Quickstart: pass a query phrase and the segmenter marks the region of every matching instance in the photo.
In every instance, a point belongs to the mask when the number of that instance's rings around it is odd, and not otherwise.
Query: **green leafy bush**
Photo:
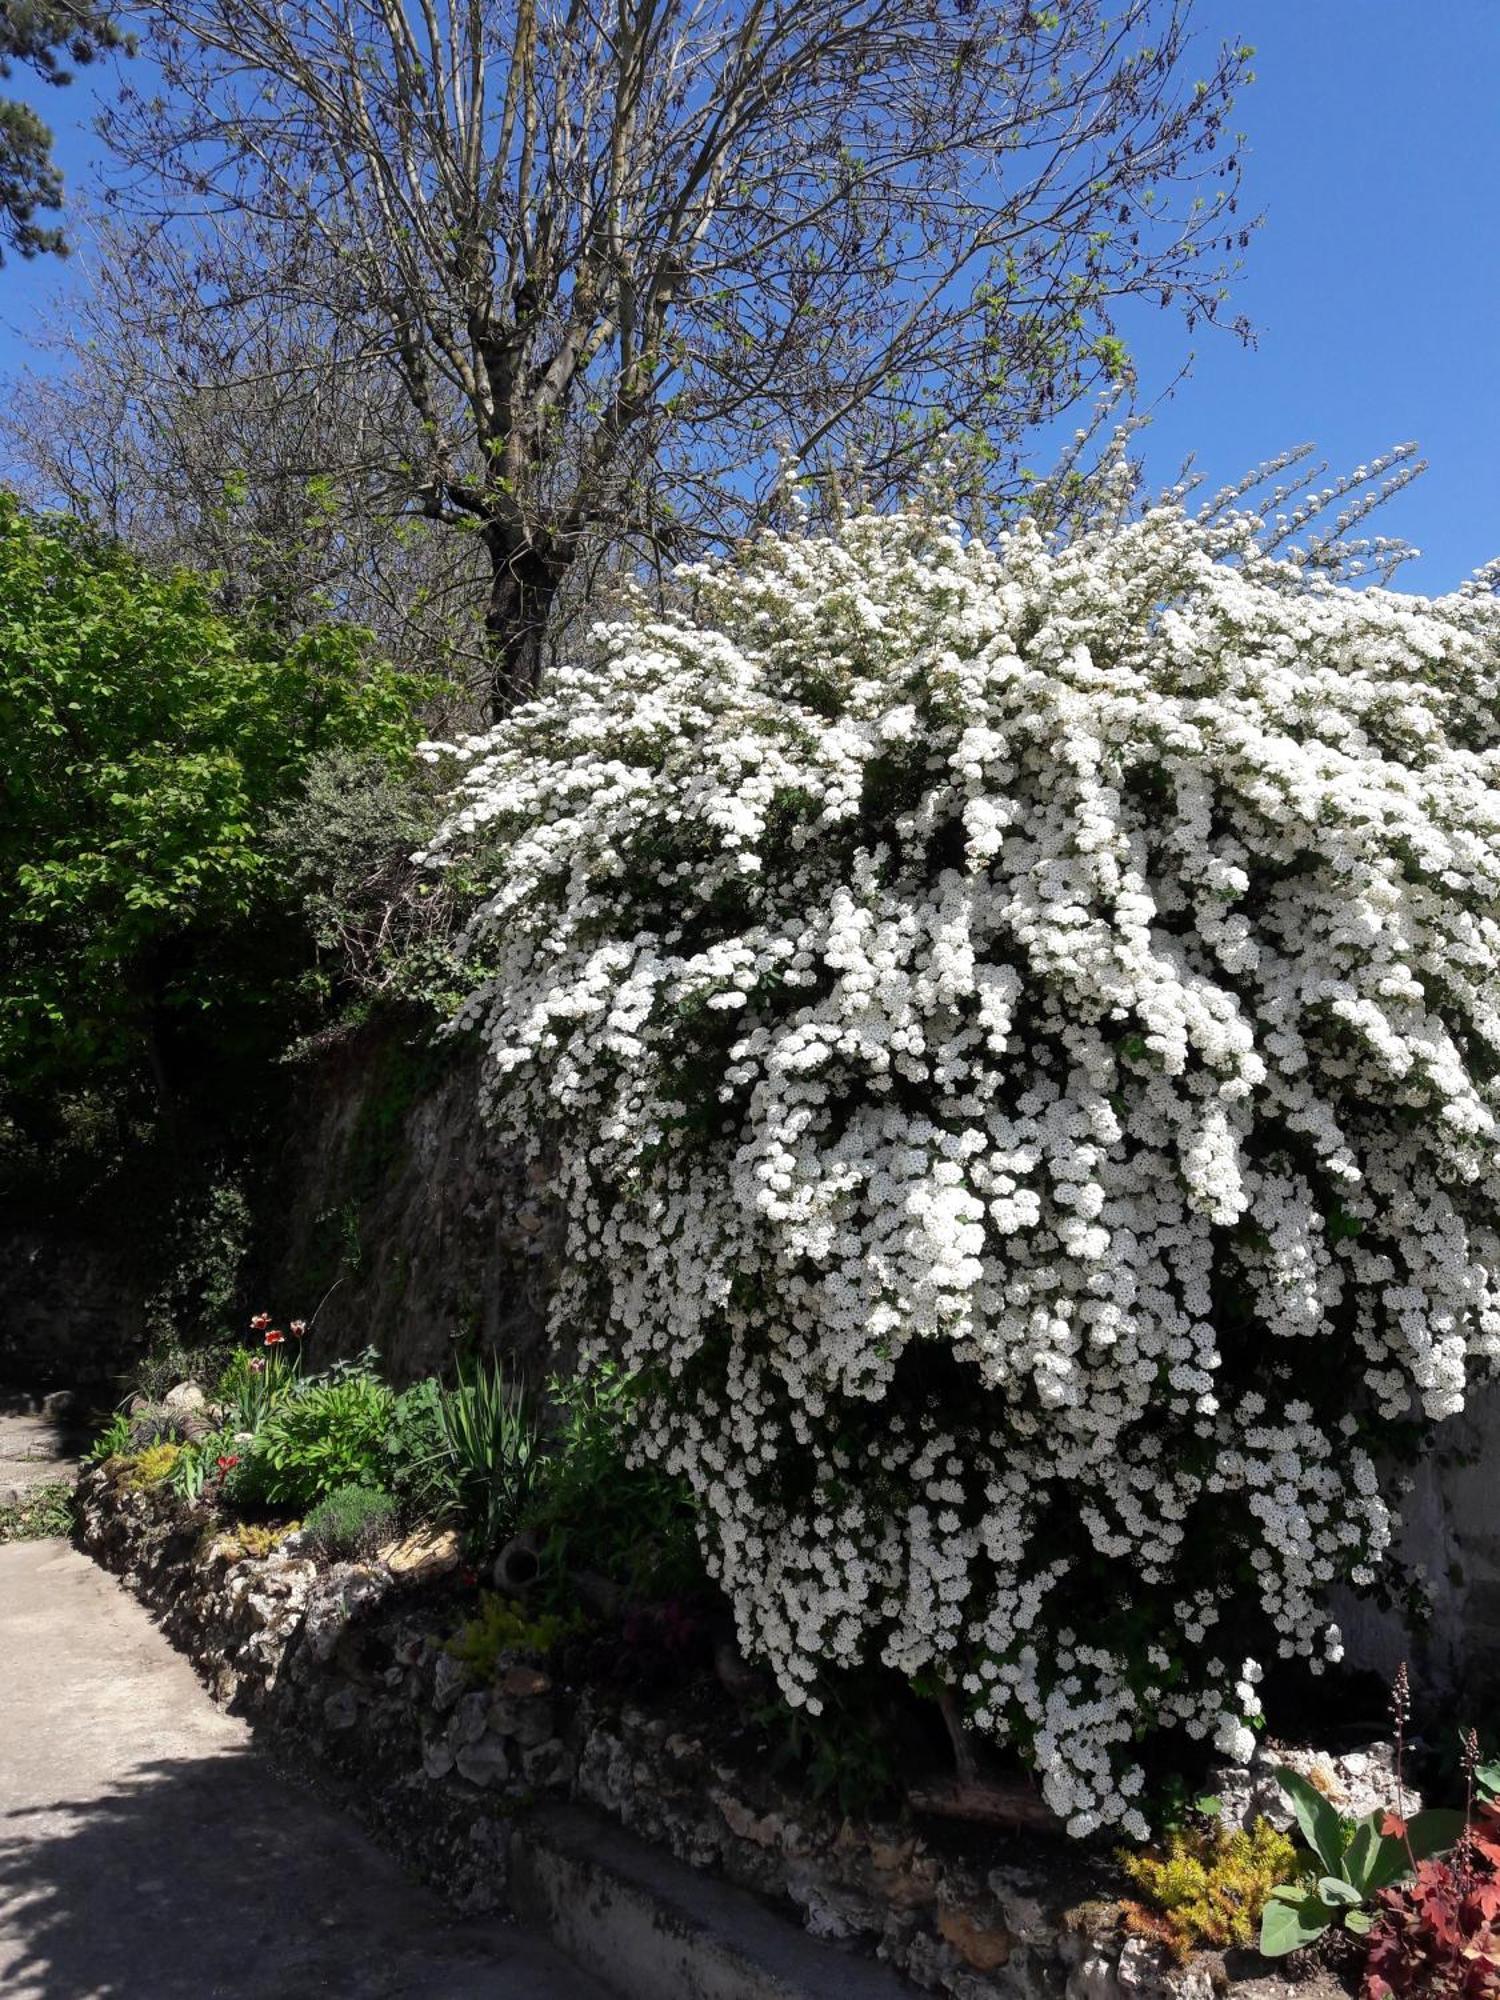
[[[1327,1930],[1338,1926],[1363,1937],[1374,1923],[1369,1909],[1380,1892],[1409,1877],[1416,1864],[1454,1845],[1464,1828],[1463,1814],[1441,1809],[1427,1810],[1401,1822],[1379,1809],[1356,1822],[1344,1816],[1306,1778],[1287,1768],[1275,1773],[1289,1799],[1312,1856],[1296,1878],[1272,1887],[1262,1913],[1260,1949],[1268,1957],[1284,1956],[1316,1942]]]
[[[696,1512],[685,1482],[653,1465],[629,1462],[628,1433],[636,1401],[636,1381],[611,1364],[602,1364],[584,1377],[549,1381],[548,1392],[558,1416],[536,1475],[535,1493],[524,1518],[544,1537],[541,1588],[550,1594],[567,1589],[567,1572],[592,1571],[621,1586],[633,1599],[693,1595],[705,1582],[696,1533]]]
[[[55,1115],[57,1098],[112,1078],[140,1100],[155,1103],[206,1064],[226,1077],[235,1061],[278,1045],[313,957],[312,938],[264,836],[272,811],[299,792],[311,758],[340,744],[394,759],[414,738],[413,683],[374,658],[366,634],[332,624],[294,636],[216,610],[209,579],[153,569],[75,520],[31,515],[11,496],[0,494],[0,738],[6,743],[6,782],[0,797],[0,1071],[25,1123]]]
[[[461,879],[439,882],[411,860],[437,825],[443,781],[433,766],[416,758],[395,767],[384,756],[339,747],[312,760],[301,795],[272,821],[268,831],[269,849],[304,911],[317,944],[356,991],[396,993],[448,1012],[461,994],[463,979],[454,945],[464,914],[480,892]]]
[[[394,1536],[399,1510],[393,1495],[370,1486],[348,1485],[333,1490],[305,1517],[302,1532],[308,1548],[327,1561],[349,1560],[368,1557]]]
[[[125,1455],[130,1448],[132,1426],[130,1417],[122,1410],[116,1410],[85,1453],[86,1463],[99,1464],[110,1458]]]
[[[385,1439],[386,1483],[411,1518],[440,1515],[454,1509],[458,1500],[457,1475],[442,1415],[442,1391],[435,1378],[423,1378],[396,1397]]]
[[[249,1446],[233,1487],[235,1498],[258,1500],[304,1512],[338,1488],[354,1485],[379,1488],[385,1465],[384,1440],[395,1398],[389,1388],[371,1373],[360,1372],[307,1385],[272,1408]]]
[[[239,1176],[224,1169],[194,1175],[186,1192],[179,1188],[163,1216],[155,1258],[156,1276],[143,1308],[150,1347],[137,1365],[137,1386],[158,1400],[176,1383],[189,1379],[208,1388],[232,1352],[240,1278],[252,1231],[251,1205]],[[174,1183],[169,1171],[164,1177],[163,1197]]]

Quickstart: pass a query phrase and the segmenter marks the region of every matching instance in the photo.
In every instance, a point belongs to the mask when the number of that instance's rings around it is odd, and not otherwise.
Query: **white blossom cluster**
[[[639,612],[489,736],[452,747],[467,765],[429,860],[481,859],[496,886],[475,925],[493,970],[461,1017],[486,1037],[493,1115],[557,1147],[570,1242],[555,1318],[650,1383],[640,1449],[692,1481],[746,1648],[772,1662],[788,1700],[814,1705],[826,1670],[873,1659],[957,1694],[973,1727],[1021,1748],[1071,1829],[1145,1832],[1139,1738],[1168,1727],[1248,1755],[1261,1657],[1337,1658],[1322,1600],[1335,1579],[1369,1581],[1392,1532],[1376,1460],[1394,1424],[1450,1417],[1500,1347],[1500,612],[1480,593],[1433,600],[1345,588],[1257,553],[1250,523],[1203,525],[1165,508],[1066,547],[1023,527],[989,548],[920,513],[856,520],[834,538],[765,538],[737,563],[687,571],[680,615]]]

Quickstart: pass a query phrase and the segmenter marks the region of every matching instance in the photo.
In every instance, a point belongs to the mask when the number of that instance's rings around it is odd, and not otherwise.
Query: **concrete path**
[[[0,1507],[17,1504],[35,1489],[53,1483],[72,1480],[77,1470],[77,1458],[61,1425],[48,1414],[19,1403],[0,1403]]]
[[[602,1988],[527,1934],[495,1922],[461,1923],[406,1877],[349,1821],[279,1776],[250,1745],[245,1726],[217,1710],[188,1666],[116,1582],[63,1542],[0,1545],[0,1994],[7,2000],[293,2000],[321,1995],[363,2000],[608,2000]]]

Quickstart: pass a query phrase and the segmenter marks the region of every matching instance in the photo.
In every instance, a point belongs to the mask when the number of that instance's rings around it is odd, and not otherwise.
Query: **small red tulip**
[[[284,1344],[285,1334],[278,1329],[272,1328],[265,1333],[264,1341],[267,1347]]]
[[[289,1330],[294,1338],[301,1339],[306,1334],[306,1323],[298,1318],[289,1322]]]
[[[252,1317],[250,1324],[252,1331],[260,1331],[270,1326],[270,1317],[268,1313],[260,1313]]]

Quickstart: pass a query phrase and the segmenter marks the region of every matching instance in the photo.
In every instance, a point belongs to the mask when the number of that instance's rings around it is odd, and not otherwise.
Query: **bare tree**
[[[1245,226],[1236,218],[1237,162],[1226,115],[1251,51],[1226,46],[1190,72],[1189,0],[855,0],[167,0],[147,12],[167,89],[151,98],[128,93],[106,128],[124,171],[119,197],[140,216],[234,218],[237,227],[193,253],[191,280],[171,302],[189,325],[219,317],[304,326],[313,370],[326,350],[392,377],[413,418],[406,443],[379,470],[428,519],[466,532],[483,552],[494,707],[535,687],[548,623],[571,575],[600,550],[671,556],[742,533],[763,515],[785,460],[856,477],[871,499],[905,488],[939,436],[962,441],[1001,491],[1030,426],[1126,365],[1115,314],[1132,297],[1216,319]]]
[[[5,479],[34,504],[68,506],[150,558],[213,571],[223,603],[295,629],[332,614],[369,626],[390,657],[462,688],[488,674],[482,627],[488,568],[476,538],[437,536],[411,513],[410,481],[401,470],[422,447],[415,416],[393,373],[367,363],[355,330],[293,309],[276,313],[181,310],[205,255],[223,268],[233,222],[203,242],[191,232],[145,232],[85,217],[76,225],[82,281],[60,300],[45,340],[53,366],[9,382],[0,412]]]

